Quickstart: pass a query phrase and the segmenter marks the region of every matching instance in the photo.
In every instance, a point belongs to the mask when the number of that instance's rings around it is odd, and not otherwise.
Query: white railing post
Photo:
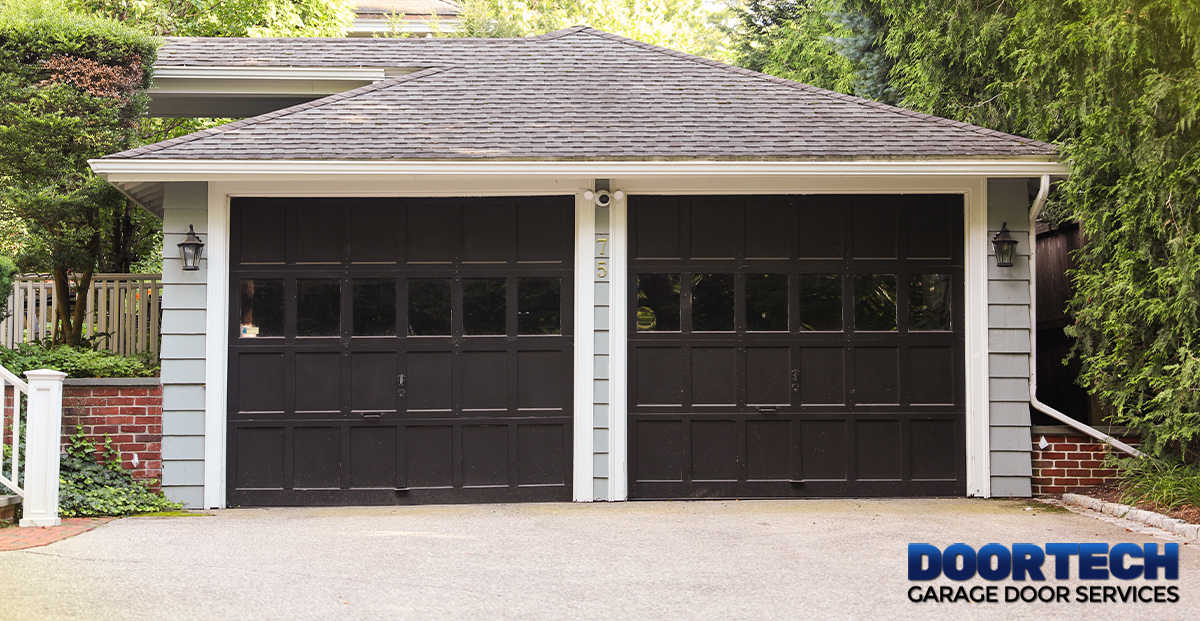
[[[59,472],[62,417],[62,400],[63,384],[66,374],[58,371],[42,369],[25,372],[29,387],[27,406],[26,445],[23,515],[18,526],[26,527],[58,526],[61,522],[58,513]]]

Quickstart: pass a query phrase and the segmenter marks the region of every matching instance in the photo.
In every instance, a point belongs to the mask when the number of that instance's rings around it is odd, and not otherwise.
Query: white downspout
[[[1031,246],[1029,263],[1030,279],[1030,333],[1031,351],[1029,367],[1029,382],[1030,404],[1036,409],[1092,437],[1131,455],[1142,457],[1144,453],[1090,426],[1072,418],[1039,401],[1037,397],[1037,354],[1036,273],[1036,220],[1045,203],[1050,187],[1050,175],[1042,175],[1039,191],[1029,212],[1029,229]]]

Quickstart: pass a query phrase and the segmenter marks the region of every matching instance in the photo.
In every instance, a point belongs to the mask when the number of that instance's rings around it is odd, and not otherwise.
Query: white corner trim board
[[[205,396],[204,489],[204,508],[224,508],[226,504],[225,485],[226,475],[226,396],[228,377],[228,347],[229,213],[230,203],[228,195],[216,184],[208,184],[208,232],[204,251],[208,278],[206,289],[207,301],[206,324]]]
[[[627,179],[660,176],[906,176],[1023,177],[1070,174],[1067,165],[1041,159],[872,161],[712,161],[691,160],[669,161],[384,161],[259,160],[95,159],[88,162],[96,173],[111,183],[158,181],[208,181],[285,178],[347,178],[383,175],[516,176],[534,177],[543,176],[620,177]]]

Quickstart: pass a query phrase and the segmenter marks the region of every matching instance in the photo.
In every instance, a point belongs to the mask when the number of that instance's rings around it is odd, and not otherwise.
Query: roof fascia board
[[[604,177],[687,176],[935,176],[1029,177],[1042,175],[1067,176],[1071,172],[1067,165],[1043,159],[1014,159],[996,160],[844,161],[770,162],[736,161],[363,161],[276,160],[272,161],[218,160],[97,159],[88,161],[94,171],[111,182],[183,181],[210,181],[259,179],[376,177],[380,175],[509,176],[551,176],[578,175]]]
[[[385,79],[385,69],[365,67],[268,67],[223,66],[156,66],[154,70],[154,79],[191,80],[206,80],[211,79],[234,80],[238,79],[253,80],[303,80],[362,81],[375,82]],[[387,74],[394,75],[415,72],[420,68],[387,68]]]

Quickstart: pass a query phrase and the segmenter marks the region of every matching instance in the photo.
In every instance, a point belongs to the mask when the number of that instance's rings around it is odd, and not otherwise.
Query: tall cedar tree
[[[891,64],[886,85],[900,106],[1056,143],[1073,169],[1070,178],[1059,186],[1046,210],[1051,218],[1079,221],[1089,241],[1076,257],[1078,267],[1072,274],[1078,293],[1069,306],[1076,322],[1067,331],[1078,338],[1075,353],[1083,361],[1082,384],[1114,409],[1114,423],[1129,425],[1143,434],[1148,447],[1161,453],[1182,449],[1185,460],[1196,461],[1200,427],[1200,189],[1200,4],[1190,0],[811,0],[824,3],[826,10],[806,13],[801,38],[817,45],[836,45],[848,23],[838,15],[858,13],[873,20],[873,45],[882,48]],[[847,62],[856,81],[872,68],[843,49],[824,67],[803,67],[795,59],[820,60],[823,56],[799,49],[784,27],[774,25],[777,41],[762,69],[789,77],[789,62],[812,75],[843,75]],[[743,22],[736,49],[763,36]],[[828,82],[820,85],[849,92],[854,89]]]
[[[129,148],[137,144],[137,121],[145,112],[150,73],[158,44],[152,37],[113,20],[68,11],[56,3],[14,1],[0,5],[0,207],[5,218],[23,221],[28,235],[23,264],[49,267],[53,274],[57,309],[55,341],[75,346],[80,342],[86,304],[61,303],[71,299],[71,278],[78,291],[90,291],[92,275],[102,262],[106,223],[128,212],[129,206],[122,196],[91,173],[86,160]]]

